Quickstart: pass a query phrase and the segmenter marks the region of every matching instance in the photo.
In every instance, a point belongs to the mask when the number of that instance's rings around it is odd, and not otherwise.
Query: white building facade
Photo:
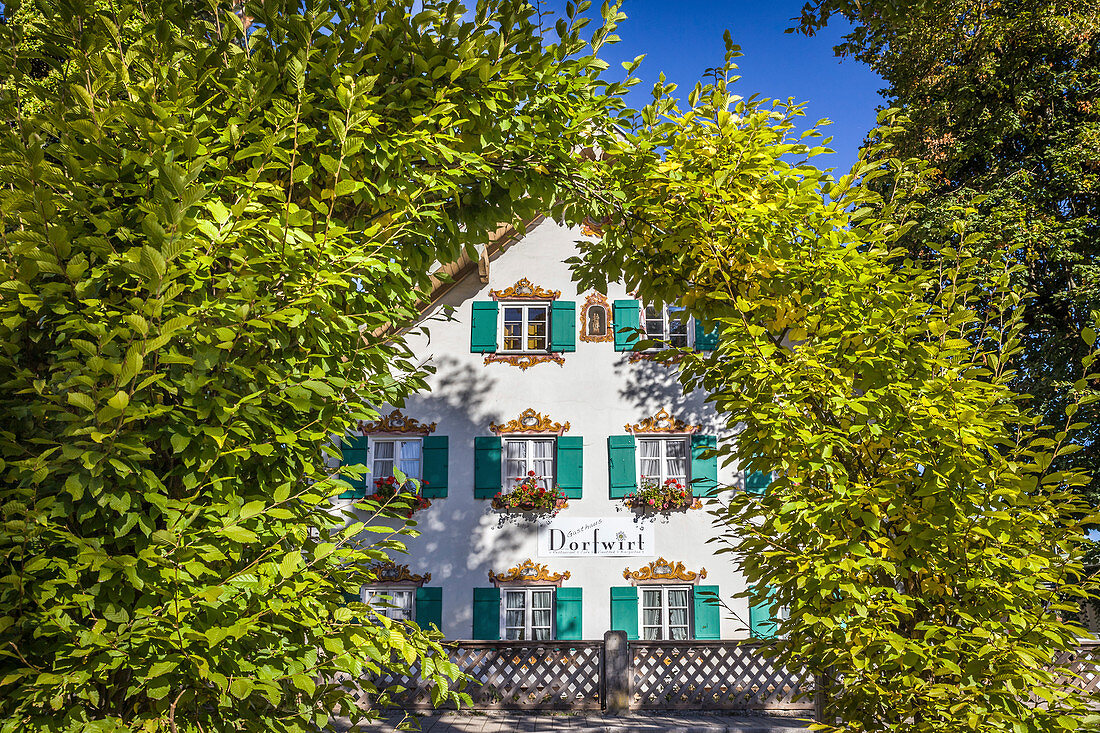
[[[365,600],[384,598],[385,614],[438,626],[450,639],[597,639],[610,629],[625,629],[629,638],[686,639],[737,639],[767,633],[767,613],[731,596],[745,588],[744,580],[708,540],[717,532],[701,505],[662,511],[627,505],[628,495],[646,484],[679,485],[694,498],[721,491],[744,490],[747,478],[731,467],[721,467],[707,449],[731,438],[701,394],[683,395],[673,369],[637,352],[618,329],[639,327],[678,346],[707,349],[713,337],[671,312],[648,310],[620,286],[606,292],[578,291],[565,260],[577,254],[575,242],[586,234],[543,219],[521,236],[503,237],[456,275],[423,315],[427,334],[410,337],[415,354],[435,367],[430,391],[413,397],[398,411],[386,406],[381,417],[344,441],[344,463],[362,463],[372,471],[341,499],[348,504],[386,483],[394,468],[425,482],[423,492],[430,504],[413,514],[420,536],[407,541],[409,555],[363,590]],[[560,488],[568,503],[555,514],[501,510],[495,498],[524,480],[547,491]],[[749,490],[762,490],[761,477],[749,476]]]

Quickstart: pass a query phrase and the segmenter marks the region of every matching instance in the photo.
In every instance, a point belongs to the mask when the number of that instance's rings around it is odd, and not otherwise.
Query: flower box
[[[694,497],[690,489],[674,479],[668,479],[663,484],[655,479],[644,477],[637,491],[627,494],[623,499],[623,504],[627,507],[636,511],[649,512],[676,511],[683,511],[702,508],[702,501],[698,498]]]
[[[509,492],[500,492],[493,497],[491,505],[494,509],[504,512],[531,513],[548,514],[552,516],[568,506],[567,498],[558,486],[548,489],[539,485],[540,478],[531,471],[527,476],[516,480],[516,484]]]
[[[383,506],[383,511],[389,512],[411,518],[415,512],[428,508],[432,505],[431,501],[422,495],[406,489],[392,477],[380,478],[374,481],[375,492],[365,498],[377,502]],[[428,481],[421,481],[422,484],[427,485]]]

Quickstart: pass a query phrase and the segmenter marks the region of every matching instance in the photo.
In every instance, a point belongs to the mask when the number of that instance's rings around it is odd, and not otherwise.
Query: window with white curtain
[[[421,479],[422,447],[420,439],[401,439],[379,438],[370,441],[372,464],[371,481],[387,478],[393,476],[395,467],[402,471],[408,478]]]
[[[686,347],[690,345],[689,317],[685,316],[681,307],[671,306],[658,307],[649,305],[643,307],[642,320],[646,338],[661,341],[661,345],[654,347],[654,350],[671,347]]]
[[[362,601],[373,608],[380,614],[394,620],[413,621],[414,598],[415,592],[410,589],[372,587],[362,588]]]
[[[504,591],[504,603],[505,611],[503,621],[504,640],[553,640],[553,614],[554,592],[553,588],[524,588],[508,589]]]
[[[501,337],[502,352],[546,352],[548,348],[548,329],[550,306],[544,302],[537,304],[503,304],[502,309],[503,315]]]
[[[688,486],[689,450],[688,439],[683,437],[668,437],[650,438],[638,438],[639,474],[642,480],[650,479],[662,484],[670,478]]]
[[[535,438],[505,437],[503,443],[504,490],[507,491],[514,487],[517,481],[533,473],[540,486],[549,490],[554,487],[554,474],[555,438]]]
[[[690,586],[643,586],[641,590],[642,601],[640,605],[641,618],[642,640],[687,640],[692,638],[690,615],[691,596],[692,590]]]

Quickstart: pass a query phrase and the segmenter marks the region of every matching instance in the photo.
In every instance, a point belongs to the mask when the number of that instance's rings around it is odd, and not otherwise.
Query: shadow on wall
[[[489,435],[488,424],[506,419],[492,404],[490,398],[495,381],[488,370],[445,354],[431,358],[436,370],[430,393],[409,400],[409,408],[421,421],[444,424],[450,439],[450,482],[447,498],[435,500],[431,508],[417,516],[420,538],[410,543],[412,560],[432,574],[432,585],[444,583],[470,587],[488,587],[488,570],[505,570],[494,565],[518,555],[535,531],[534,525],[498,523],[499,515],[491,510],[488,500],[473,498],[473,436]],[[450,627],[464,628],[471,620],[471,600],[456,600],[447,612]]]
[[[616,365],[616,371],[621,379],[620,395],[626,403],[634,407],[637,420],[649,417],[664,408],[676,418],[691,425],[701,425],[703,433],[722,435],[729,434],[725,423],[716,412],[713,406],[705,401],[705,394],[701,391],[685,394],[679,380],[675,367],[644,359],[631,362],[629,356],[624,354]],[[732,488],[743,488],[743,477],[738,471]]]

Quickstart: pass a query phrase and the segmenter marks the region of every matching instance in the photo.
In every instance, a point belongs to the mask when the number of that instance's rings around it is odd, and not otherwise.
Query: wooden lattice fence
[[[1093,708],[1100,708],[1100,704],[1095,701],[1100,690],[1100,642],[1082,642],[1076,651],[1059,653],[1054,660],[1056,666],[1066,666],[1075,676],[1062,676],[1057,680],[1067,687],[1077,688],[1085,695],[1093,699]]]
[[[761,652],[761,643],[709,641],[673,642],[636,641],[629,644],[632,660],[631,709],[671,709],[787,712],[814,711],[814,682],[812,676],[788,671],[769,662]]]
[[[621,678],[609,672],[607,639],[600,641],[549,641],[545,642],[467,641],[449,642],[445,645],[460,670],[471,677],[463,690],[471,696],[473,709],[564,710],[597,710],[610,704],[608,690],[621,689],[626,693],[623,704],[634,710],[680,710],[814,714],[815,708],[815,685],[813,677],[774,666],[764,655],[759,641],[631,641],[626,646]],[[388,696],[358,695],[361,707],[389,706],[424,711],[432,708],[430,689],[413,666],[408,675],[387,674],[375,680],[378,690],[387,690]],[[1055,663],[1067,666],[1077,677],[1067,676],[1060,681],[1095,699],[1100,691],[1100,642],[1083,642],[1077,651],[1060,656]]]
[[[581,710],[597,710],[601,708],[602,641],[501,642],[485,641],[463,641],[447,645],[451,658],[463,672],[472,678],[463,691],[470,695],[474,709]],[[378,680],[378,689],[389,689],[392,705],[407,709],[427,709],[432,707],[430,690],[413,667],[410,675],[385,675]]]

